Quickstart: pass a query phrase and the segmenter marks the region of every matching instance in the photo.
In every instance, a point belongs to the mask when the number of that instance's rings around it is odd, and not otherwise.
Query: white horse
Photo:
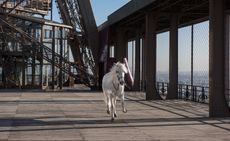
[[[102,81],[102,87],[104,96],[104,100],[107,107],[107,113],[111,115],[111,121],[113,121],[115,116],[116,117],[117,117],[116,108],[116,101],[118,97],[121,99],[122,105],[122,109],[125,114],[127,111],[125,107],[124,98],[125,79],[125,75],[128,71],[125,65],[125,64],[119,62],[115,64],[114,64],[109,73],[105,74]]]

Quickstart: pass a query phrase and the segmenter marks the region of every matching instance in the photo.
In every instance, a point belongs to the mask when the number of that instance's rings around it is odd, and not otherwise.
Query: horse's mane
[[[117,68],[123,69],[124,72],[127,73],[127,69],[124,64],[123,64],[119,62],[118,62],[114,64],[110,70],[110,72],[116,72],[117,70]]]
[[[117,63],[114,63],[111,69],[110,68],[110,72],[115,72],[117,68],[116,64],[117,65]]]

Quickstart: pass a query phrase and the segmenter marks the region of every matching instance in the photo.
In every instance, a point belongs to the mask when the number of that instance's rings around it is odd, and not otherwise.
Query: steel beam
[[[7,5],[8,0],[5,0],[0,6],[1,7],[3,7],[6,3]]]
[[[68,0],[62,1],[58,0],[57,2],[64,22],[74,27],[71,38],[72,37],[73,38],[71,44],[71,48],[75,62],[76,62],[82,66],[90,70],[92,70],[94,78],[93,87],[97,85],[96,81],[98,77],[98,69],[99,63],[98,65],[99,47],[99,36],[97,26],[94,17],[90,2],[90,0]],[[92,74],[87,74],[90,75]]]
[[[71,20],[71,18],[67,12],[67,8],[68,9],[65,2],[62,1],[64,0],[57,0],[57,3],[59,7],[58,7],[60,11],[61,17],[63,21],[63,23],[68,25],[72,25],[70,18]]]
[[[52,74],[51,78],[52,76],[52,81],[51,88],[54,89],[55,83],[54,84],[55,80],[55,40],[56,42],[55,37],[55,28],[53,25],[52,30],[53,31],[52,34],[53,32],[52,39],[52,64],[51,62],[52,69],[52,73],[51,76]]]
[[[155,14],[151,13],[147,13],[145,19],[146,17],[146,21],[145,38],[145,58],[146,56],[145,62],[146,60],[145,64],[146,70],[145,68],[146,74],[146,100],[152,100],[161,99],[161,98],[158,93],[157,95],[156,84],[156,37],[157,21],[157,17]]]
[[[136,34],[135,43],[136,47],[135,48],[135,70],[134,85],[134,90],[139,91],[140,89],[140,44],[141,44],[140,40],[139,33]]]
[[[140,10],[156,1],[157,0],[133,0],[129,2],[129,3],[122,7],[117,11],[113,13],[108,17],[109,25],[115,24],[116,23],[127,17],[136,12],[139,10]]]
[[[83,22],[86,32],[86,36],[90,47],[93,53],[94,59],[96,65],[94,66],[98,67],[95,69],[98,70],[99,46],[99,35],[95,19],[93,13],[92,8],[90,2],[90,0],[78,0],[79,6],[81,13]]]
[[[60,47],[59,45],[60,52],[59,65],[60,65],[59,78],[59,88],[62,89],[63,85],[63,74],[62,70],[63,72],[63,67],[65,67],[61,64],[63,64],[63,28],[61,28],[60,31]]]
[[[178,63],[178,18],[176,14],[173,14],[171,18],[170,33],[170,46],[169,63],[169,85],[167,99],[177,99],[178,97]]]
[[[20,0],[11,10],[6,14],[8,15],[9,14],[19,6],[24,0]]]
[[[227,104],[227,102],[225,96],[225,39],[225,20],[224,9],[225,3],[224,5],[224,0],[210,0],[210,28],[209,49],[209,88],[210,86],[209,93],[209,116],[212,117],[225,117],[230,116],[230,110]]]
[[[42,55],[42,57],[40,59],[40,86],[42,89],[43,83],[43,63],[44,65],[43,58],[43,46],[41,46],[40,51]],[[40,41],[43,45],[44,33],[44,27],[42,24],[41,29],[41,34]]]

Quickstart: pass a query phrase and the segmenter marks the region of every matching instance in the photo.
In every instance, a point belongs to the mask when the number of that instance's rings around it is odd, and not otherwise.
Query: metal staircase
[[[73,55],[74,63],[69,61],[39,41],[30,34],[22,30],[25,23],[21,23],[21,27],[17,26],[20,25],[20,20],[17,20],[17,18],[13,18],[7,17],[11,14],[32,17],[35,13],[44,16],[48,14],[49,8],[52,0],[16,0],[14,1],[4,0],[0,2],[0,13],[5,16],[0,17],[0,23],[3,23],[4,29],[4,36],[8,38],[9,37],[15,41],[15,42],[20,43],[24,51],[23,56],[35,58],[38,60],[42,60],[43,59],[52,64],[60,70],[65,73],[70,75],[91,88],[97,86],[98,80],[98,65],[97,61],[99,40],[98,39],[98,33],[96,24],[90,4],[90,0],[56,0],[57,5],[62,19],[64,24],[69,25],[73,27],[69,34],[69,42],[71,49]],[[71,73],[70,68],[75,69],[77,73]],[[45,2],[45,7],[43,7],[43,2]]]
[[[75,63],[70,62],[64,58],[60,59],[62,56],[57,53],[54,52],[48,47],[39,42],[38,40],[32,37],[27,33],[4,20],[5,19],[0,18],[0,20],[4,25],[5,28],[6,26],[9,30],[13,31],[14,34],[9,33],[5,32],[5,35],[10,37],[12,38],[23,46],[24,50],[28,50],[33,52],[33,53],[37,58],[38,60],[42,58],[48,62],[50,63],[54,63],[54,65],[65,73],[79,80],[85,84],[86,86],[93,87],[97,81],[93,74],[92,74],[86,70],[88,69],[83,66]],[[69,71],[69,68],[71,67],[77,70],[77,75]],[[62,62],[59,62],[59,60],[62,60]],[[53,56],[54,54],[54,60],[53,58],[52,54]]]

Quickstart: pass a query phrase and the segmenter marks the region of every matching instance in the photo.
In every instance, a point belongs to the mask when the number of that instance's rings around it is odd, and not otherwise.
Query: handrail
[[[208,103],[209,101],[209,97],[208,93],[209,91],[209,87],[207,86],[194,85],[186,84],[178,84],[178,98],[187,100],[196,101],[194,102]],[[167,82],[157,82],[156,85],[158,94],[162,96],[162,97],[166,97],[168,91],[168,87],[169,83]],[[226,98],[226,100],[230,108],[230,88],[227,88],[226,91],[228,91],[229,92],[225,92]]]
[[[205,86],[194,85],[186,84],[178,84],[178,98],[187,100],[196,101],[194,102],[208,103],[208,99],[209,99],[208,95],[209,87]],[[166,97],[168,90],[169,83],[165,82],[157,82],[157,84],[156,85],[158,94],[162,95]]]

